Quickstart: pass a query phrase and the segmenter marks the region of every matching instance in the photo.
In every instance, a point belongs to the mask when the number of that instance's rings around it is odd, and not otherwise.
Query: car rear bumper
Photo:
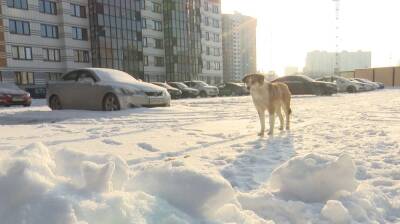
[[[8,106],[15,105],[31,105],[32,99],[30,98],[25,98],[20,100],[16,100],[9,98],[1,98],[0,101],[0,105],[4,105]]]
[[[119,96],[119,98],[121,109],[123,109],[135,107],[139,107],[143,106],[148,107],[165,106],[169,106],[170,105],[171,97],[167,95],[163,96]]]

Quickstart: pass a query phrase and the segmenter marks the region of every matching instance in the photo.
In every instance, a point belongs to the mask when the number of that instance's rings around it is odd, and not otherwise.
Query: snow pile
[[[274,170],[268,184],[271,188],[265,188],[249,193],[241,193],[237,194],[237,198],[243,209],[252,210],[259,216],[265,219],[269,219],[279,223],[336,223],[340,224],[351,223],[385,223],[389,221],[397,220],[399,211],[385,195],[377,189],[365,184],[359,184],[355,179],[355,167],[351,158],[345,155],[335,159],[314,154],[310,154],[293,158]]]
[[[42,144],[33,144],[17,152],[8,160],[0,161],[0,218],[2,224],[26,223],[31,224],[98,224],[131,223],[178,224],[201,223],[212,221],[214,223],[270,223],[256,215],[253,211],[243,210],[236,198],[235,192],[227,181],[220,176],[209,173],[201,173],[179,161],[174,161],[140,170],[133,173],[121,158],[108,155],[91,155],[66,149],[51,152]]]
[[[358,183],[355,178],[356,168],[352,160],[349,156],[345,155],[340,156],[337,160],[331,160],[315,154],[309,154],[303,157],[295,157],[272,172],[270,182],[270,186],[274,189],[279,190],[280,194],[288,199],[299,200],[306,202],[322,202],[327,200],[333,196],[336,193],[342,190],[353,192],[357,187]]]
[[[68,154],[70,160],[76,167],[70,166],[60,167],[68,163],[57,163],[45,146],[41,144],[35,144],[27,147],[14,154],[11,160],[0,161],[0,218],[2,224],[26,223],[31,224],[82,224],[93,223],[100,224],[123,223],[191,223],[192,219],[180,211],[169,205],[166,201],[142,192],[113,191],[114,176],[121,177],[128,171],[121,169],[120,159],[112,156],[91,156],[68,150],[64,150],[56,153]],[[107,161],[103,164],[96,161]],[[79,173],[81,177],[76,181]],[[120,185],[120,181],[115,181]],[[68,172],[64,172],[68,168]]]

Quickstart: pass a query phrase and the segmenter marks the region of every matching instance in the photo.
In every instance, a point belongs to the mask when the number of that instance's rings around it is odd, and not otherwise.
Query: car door
[[[304,90],[303,86],[303,82],[299,79],[296,77],[288,77],[285,82],[288,86],[292,94],[299,95],[299,94],[303,94]]]
[[[220,84],[218,85],[219,93],[221,96],[225,96],[230,95],[227,87],[227,84],[223,83],[224,84]]]
[[[75,93],[74,92],[75,87],[78,76],[78,71],[72,71],[63,76],[61,82],[54,87],[54,93],[59,97],[61,104],[64,109],[72,109],[74,106],[75,99],[74,98]]]
[[[78,76],[76,84],[74,87],[74,98],[76,106],[81,109],[97,109],[98,105],[102,105],[99,103],[101,96],[101,87],[95,82],[97,81],[95,77],[90,71],[85,70],[81,70],[78,72]]]

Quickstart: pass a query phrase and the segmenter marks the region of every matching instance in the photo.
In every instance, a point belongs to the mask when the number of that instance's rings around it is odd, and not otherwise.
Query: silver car
[[[71,71],[62,76],[60,80],[48,84],[47,99],[49,107],[53,110],[68,109],[75,109],[98,110],[111,111],[124,109],[139,106],[169,106],[171,98],[167,90],[158,86],[148,83],[142,82],[137,80],[127,73],[117,70],[101,68],[86,68]]]

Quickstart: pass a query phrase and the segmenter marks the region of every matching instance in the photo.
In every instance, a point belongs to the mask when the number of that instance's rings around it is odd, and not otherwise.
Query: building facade
[[[199,76],[199,79],[211,84],[216,84],[222,82],[223,72],[223,66],[222,43],[222,27],[221,4],[221,0],[202,0],[202,5],[200,9],[201,15],[201,35],[202,57],[202,72]]]
[[[88,39],[89,21],[87,14],[87,1],[80,0],[64,1],[34,0],[1,0],[0,34],[0,80],[4,82],[14,82],[21,86],[28,88],[35,86],[44,86],[48,80],[56,79],[63,73],[70,69],[91,66],[90,55],[90,43]]]
[[[257,19],[235,12],[234,14],[222,14],[222,28],[223,36],[222,34],[223,52],[223,77],[224,81],[237,81],[242,79],[245,74],[257,72],[256,42],[256,35]]]
[[[220,0],[118,0],[112,1],[96,0],[0,0],[0,82],[14,82],[25,88],[45,86],[48,81],[58,79],[61,74],[73,69],[87,67],[104,67],[117,69],[125,71],[137,78],[147,81],[181,81],[201,79],[210,83],[219,83],[222,78],[222,72],[221,7]]]
[[[304,74],[317,77],[317,76],[328,75],[333,75],[335,70],[335,63],[336,57],[334,52],[320,51],[315,51],[307,53],[306,62],[303,72]],[[339,62],[340,72],[347,71],[352,71],[356,69],[363,69],[371,67],[371,52],[362,52],[364,51],[350,52],[344,51],[339,53]]]

